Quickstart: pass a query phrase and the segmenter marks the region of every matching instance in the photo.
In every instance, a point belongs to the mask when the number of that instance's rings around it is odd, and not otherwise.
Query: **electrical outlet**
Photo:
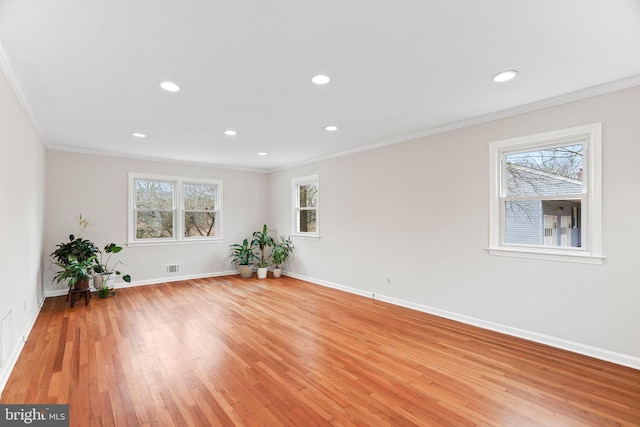
[[[391,284],[392,282],[391,276],[387,276],[387,280],[386,282],[387,284]]]

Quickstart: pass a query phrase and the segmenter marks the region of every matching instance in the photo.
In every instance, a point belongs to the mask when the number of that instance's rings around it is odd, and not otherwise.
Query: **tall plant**
[[[253,233],[253,237],[252,246],[259,248],[260,254],[260,260],[258,263],[258,267],[261,268],[268,267],[268,263],[265,257],[265,251],[266,247],[270,247],[274,245],[274,240],[269,234],[266,223],[264,225],[262,231],[257,231]]]

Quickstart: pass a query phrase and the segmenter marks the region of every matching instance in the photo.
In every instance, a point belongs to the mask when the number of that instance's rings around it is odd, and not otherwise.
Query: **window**
[[[293,234],[307,236],[319,236],[319,181],[318,174],[306,177],[300,178],[293,180],[293,191],[294,221]]]
[[[216,203],[217,201],[217,184],[197,184],[189,183],[183,185],[183,201],[182,205],[183,211],[183,238],[211,237],[215,236],[215,222],[217,211]]]
[[[169,239],[174,238],[175,196],[175,183],[170,181],[164,181],[144,179],[136,179],[134,182],[135,188],[134,192],[135,196],[134,213],[135,221],[136,225],[135,230],[135,239]]]
[[[129,243],[147,243],[218,240],[222,239],[221,226],[221,211],[222,181],[135,174],[130,174]]]
[[[492,142],[490,148],[491,191],[489,254],[502,255],[594,263],[602,263],[601,151],[601,123],[524,137]]]

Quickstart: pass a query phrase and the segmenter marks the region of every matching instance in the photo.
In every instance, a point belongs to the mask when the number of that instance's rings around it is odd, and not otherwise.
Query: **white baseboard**
[[[115,288],[118,289],[133,287],[150,285],[187,280],[200,279],[212,277],[226,276],[227,275],[238,274],[238,270],[232,271],[213,272],[202,274],[193,275],[173,276],[154,279],[139,281],[133,281],[129,283],[123,282],[116,283]]]
[[[8,359],[8,363],[3,368],[1,373],[0,371],[0,399],[5,387],[12,372],[26,343],[41,310],[45,300],[44,296],[40,301],[37,308],[35,309],[31,320],[23,332],[22,337],[18,342],[11,355]]]
[[[370,298],[448,319],[471,325],[550,346],[624,366],[640,370],[640,358],[607,350],[535,332],[521,329],[448,311],[392,297],[332,283],[284,271],[283,274],[319,285]]]
[[[238,270],[229,270],[231,271],[215,272],[193,275],[172,276],[138,281],[133,281],[129,283],[125,282],[117,282],[114,287],[116,289],[120,289],[139,286],[153,285],[158,284],[179,281],[197,279],[230,275],[234,274],[238,274]],[[65,296],[68,292],[68,288],[58,289],[44,292],[46,297]]]

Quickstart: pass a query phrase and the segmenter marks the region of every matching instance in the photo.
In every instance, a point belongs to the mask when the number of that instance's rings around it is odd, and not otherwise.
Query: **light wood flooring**
[[[72,310],[64,297],[48,298],[2,395],[1,403],[69,403],[71,426],[474,426],[640,426],[640,371],[635,370],[290,278],[258,280],[229,276],[122,289],[111,299],[92,298],[88,308],[80,300]]]

